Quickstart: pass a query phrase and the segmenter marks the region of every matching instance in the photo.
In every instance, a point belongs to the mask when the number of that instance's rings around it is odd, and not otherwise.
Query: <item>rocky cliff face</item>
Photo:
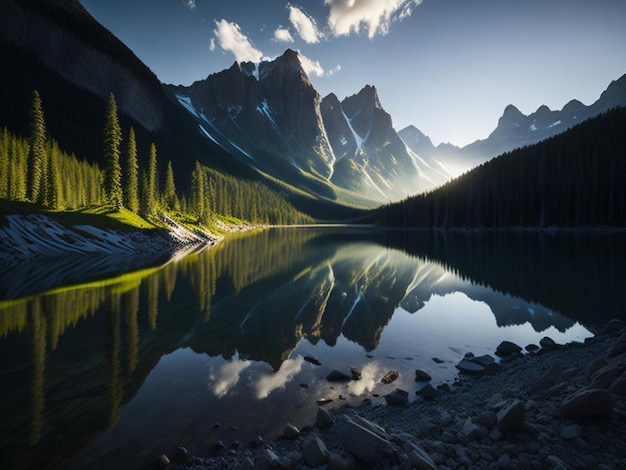
[[[324,129],[320,112],[321,98],[310,82],[302,67],[297,53],[288,49],[282,56],[271,62],[263,62],[256,66],[250,63],[234,64],[227,70],[211,75],[204,80],[196,82],[189,87],[177,87],[173,91],[181,102],[188,98],[192,107],[188,109],[199,117],[207,133],[224,146],[249,159],[251,163],[263,169],[279,169],[286,164],[298,169],[327,178],[331,175],[334,156]]]
[[[332,181],[340,186],[357,191],[366,191],[383,199],[397,199],[420,190],[418,180],[420,173],[413,157],[393,128],[391,117],[383,108],[380,102],[376,88],[368,85],[355,95],[346,98],[341,102],[332,94],[323,99],[322,106],[322,114],[332,147],[337,159]]]
[[[120,42],[90,16],[77,1],[24,2],[13,0],[3,0],[0,4],[0,34],[6,42],[14,45],[25,53],[35,56],[46,66],[70,82],[103,97],[107,97],[111,91],[115,94],[119,108],[151,131],[160,130],[164,120],[163,95],[160,84],[154,75]]]

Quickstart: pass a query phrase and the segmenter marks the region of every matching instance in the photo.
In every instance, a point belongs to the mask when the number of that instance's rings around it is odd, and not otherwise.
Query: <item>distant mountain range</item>
[[[9,73],[0,74],[0,96],[5,104],[0,110],[0,125],[22,134],[27,131],[30,94],[36,87],[42,96],[49,132],[67,150],[98,162],[105,104],[109,93],[114,92],[120,109],[123,128],[135,127],[139,148],[146,150],[150,142],[156,142],[160,154],[172,160],[179,183],[184,189],[196,161],[231,175],[259,180],[275,187],[285,187],[308,200],[369,205],[400,199],[441,185],[463,171],[517,147],[533,144],[563,131],[577,123],[613,107],[626,106],[626,75],[611,84],[596,103],[588,106],[573,100],[558,112],[543,106],[527,117],[512,105],[507,107],[495,130],[485,139],[460,148],[445,143],[435,147],[428,137],[411,125],[397,133],[373,86],[366,85],[357,93],[342,100],[332,93],[322,98],[303,70],[298,53],[289,49],[277,59],[257,64],[235,62],[231,67],[187,86],[165,85],[116,37],[94,20],[77,0],[58,0],[31,2],[7,0],[0,3],[0,52]],[[146,153],[140,150],[140,164]]]
[[[534,144],[563,132],[577,124],[615,107],[626,107],[626,75],[610,83],[608,87],[594,103],[588,106],[575,99],[570,101],[560,110],[551,110],[545,105],[541,106],[527,117],[513,105],[506,106],[496,128],[486,139],[476,141],[460,148],[447,143],[435,147],[427,136],[413,126],[402,129],[398,134],[412,151],[420,155],[442,163],[456,174],[465,171],[506,152],[522,147]]]

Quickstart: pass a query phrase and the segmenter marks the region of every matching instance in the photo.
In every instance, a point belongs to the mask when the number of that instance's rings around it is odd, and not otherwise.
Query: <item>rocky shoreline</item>
[[[504,341],[495,353],[500,359],[490,356],[475,357],[469,352],[457,366],[460,372],[454,383],[432,386],[421,371],[416,371],[416,390],[396,389],[385,397],[386,404],[374,404],[367,398],[357,407],[343,407],[332,411],[321,405],[309,427],[300,430],[286,423],[284,435],[268,443],[258,440],[245,446],[235,445],[229,448],[207,449],[208,457],[190,455],[182,446],[174,456],[163,455],[159,460],[159,466],[181,470],[232,469],[300,469],[313,468],[346,469],[372,468],[377,469],[468,469],[501,468],[526,469],[626,468],[626,327],[621,320],[613,320],[586,342],[559,346],[547,337],[538,345],[527,345],[523,354],[521,347]],[[417,392],[417,399],[409,404],[408,395]]]

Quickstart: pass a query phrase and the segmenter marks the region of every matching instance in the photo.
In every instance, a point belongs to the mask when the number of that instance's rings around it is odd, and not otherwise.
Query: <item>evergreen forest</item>
[[[114,94],[110,95],[105,115],[102,119],[102,155],[80,158],[63,150],[47,130],[43,102],[38,92],[33,90],[29,116],[28,136],[15,135],[6,128],[0,129],[0,199],[28,202],[49,211],[73,210],[106,204],[117,210],[123,207],[148,219],[156,220],[156,213],[163,211],[192,223],[211,224],[219,218],[233,218],[243,222],[255,224],[281,224],[310,223],[312,218],[294,208],[283,194],[257,181],[250,181],[227,175],[196,162],[190,181],[178,185],[171,160],[161,157],[155,144],[151,143],[148,149],[138,149],[135,131],[132,126],[122,131]],[[103,169],[96,161],[104,162]],[[182,192],[178,187],[189,188]]]
[[[626,190],[624,186],[626,179],[626,108],[616,108],[578,125],[563,133],[532,146],[522,148],[506,153],[483,164],[431,192],[407,198],[401,202],[387,205],[377,211],[376,220],[383,226],[437,228],[538,228],[561,227],[575,228],[604,226],[609,227],[624,227],[626,223]]]

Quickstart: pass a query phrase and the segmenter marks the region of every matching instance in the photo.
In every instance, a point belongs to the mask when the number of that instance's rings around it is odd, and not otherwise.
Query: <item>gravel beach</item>
[[[354,469],[363,468],[386,469],[471,469],[494,468],[530,469],[603,469],[626,468],[626,328],[621,320],[613,320],[585,342],[561,346],[544,337],[539,345],[527,345],[524,349],[511,343],[502,343],[492,356],[475,357],[469,352],[459,366],[459,375],[453,384],[430,384],[427,377],[416,370],[416,387],[412,390],[396,389],[384,398],[386,402],[374,404],[366,398],[359,406],[333,409],[321,405],[308,427],[300,430],[285,423],[285,434],[267,444],[260,441],[229,448],[207,449],[206,456],[190,455],[183,447],[173,456],[160,456],[158,466],[183,470],[230,469],[296,469],[303,468]],[[417,393],[417,399],[409,403],[408,395]]]

